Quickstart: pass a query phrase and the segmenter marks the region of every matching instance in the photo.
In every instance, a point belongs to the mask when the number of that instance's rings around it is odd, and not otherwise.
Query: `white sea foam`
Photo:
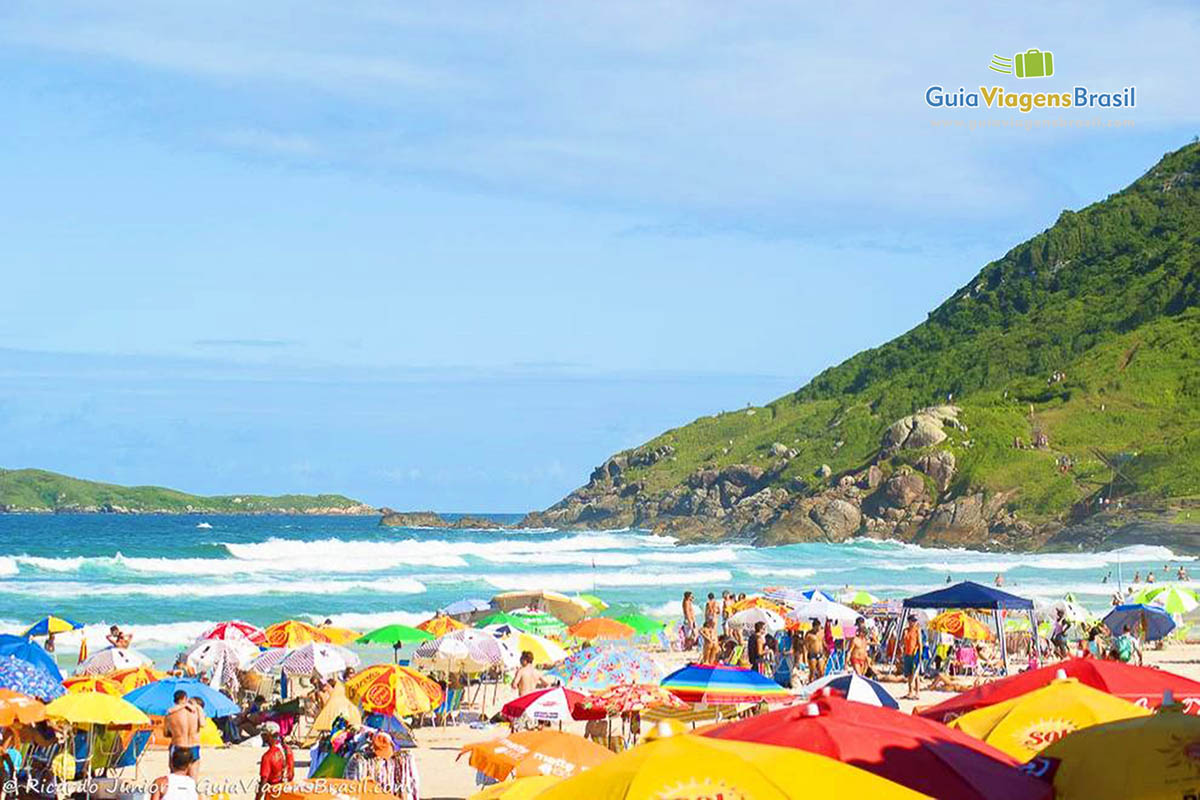
[[[211,582],[181,583],[132,583],[108,584],[45,581],[9,582],[0,585],[0,595],[16,595],[53,598],[148,596],[146,597],[169,597],[184,596],[205,598],[274,595],[333,595],[360,592],[367,594],[418,594],[426,592],[426,586],[415,578],[395,577],[369,581],[355,580],[312,580]]]
[[[707,570],[676,570],[668,572],[637,570],[578,572],[536,572],[485,576],[485,582],[496,588],[506,590],[516,590],[540,588],[574,591],[585,591],[594,587],[647,587],[673,585],[716,585],[731,582],[732,574],[727,570],[711,569]]]
[[[305,613],[297,615],[298,619],[319,623],[328,617],[335,626],[348,628],[356,631],[365,632],[388,625],[395,624],[414,626],[434,615],[434,610],[427,611],[398,611],[357,613],[353,612],[329,615],[321,613]]]
[[[811,577],[817,574],[817,570],[812,568],[777,566],[762,566],[760,567],[746,567],[742,570],[750,575],[757,577],[770,577],[775,576],[802,579]]]
[[[12,576],[19,574],[19,569],[16,562],[13,558],[5,556],[0,556],[0,578]]]
[[[429,553],[401,557],[395,554],[370,557],[363,553],[349,558],[333,552],[321,556],[308,552],[289,558],[270,559],[129,557],[119,553],[112,556],[55,558],[51,557],[17,556],[13,559],[18,566],[26,566],[43,572],[66,573],[95,571],[120,573],[207,576],[283,573],[351,573],[383,571],[409,566],[420,566],[440,568],[460,568],[468,565],[460,556]]]

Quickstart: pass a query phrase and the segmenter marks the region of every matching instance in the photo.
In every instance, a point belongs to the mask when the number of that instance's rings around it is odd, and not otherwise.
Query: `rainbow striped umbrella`
[[[770,679],[753,670],[723,665],[700,665],[692,664],[677,670],[662,680],[661,685],[686,702],[714,704],[733,704],[790,697],[791,693]]]

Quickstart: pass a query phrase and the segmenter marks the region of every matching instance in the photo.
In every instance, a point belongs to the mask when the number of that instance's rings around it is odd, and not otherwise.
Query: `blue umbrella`
[[[887,689],[875,681],[849,672],[841,672],[822,677],[804,687],[802,694],[808,697],[814,697],[827,688],[849,700],[870,705],[899,709],[899,704]]]
[[[44,669],[12,655],[0,655],[0,687],[29,695],[41,700],[52,700],[67,693],[62,684]]]
[[[1135,634],[1144,631],[1146,641],[1160,640],[1176,627],[1174,620],[1162,607],[1148,604],[1123,604],[1115,607],[1104,617],[1103,622],[1115,636],[1121,634],[1127,624]]]
[[[62,681],[63,677],[52,655],[47,652],[42,646],[23,637],[6,634],[0,634],[0,655],[9,655],[31,664],[44,670],[58,682]]]
[[[233,715],[240,712],[239,706],[222,693],[194,678],[169,677],[143,686],[125,694],[123,698],[147,714],[163,715],[175,704],[174,695],[177,690],[182,690],[191,698],[198,698],[202,700],[206,714],[210,717],[220,717]]]
[[[475,598],[465,598],[449,604],[441,609],[443,613],[449,616],[458,616],[491,610],[491,604],[487,601]]]

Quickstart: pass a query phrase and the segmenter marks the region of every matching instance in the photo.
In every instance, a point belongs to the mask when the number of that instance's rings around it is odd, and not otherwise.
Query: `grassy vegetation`
[[[652,491],[670,488],[699,467],[744,463],[771,464],[770,447],[775,441],[799,451],[779,480],[800,477],[817,489],[816,468],[827,463],[835,473],[861,468],[876,456],[883,430],[902,415],[954,398],[968,431],[953,431],[947,446],[957,454],[960,471],[952,491],[1012,492],[1010,505],[1037,519],[1060,515],[1113,479],[1112,471],[1094,451],[1124,460],[1122,494],[1153,503],[1200,495],[1200,145],[1194,143],[1171,154],[1129,188],[1079,212],[1064,212],[1054,226],[991,263],[912,331],[825,371],[798,391],[762,407],[710,416],[662,434],[647,445],[673,444],[676,456],[629,474]],[[1048,450],[1014,449],[1015,437],[1029,444],[1039,429],[1050,437]],[[1069,472],[1058,469],[1060,456],[1073,461]],[[1054,372],[1066,373],[1062,381],[1049,380]]]
[[[0,506],[13,510],[103,509],[107,506],[114,506],[133,511],[179,513],[198,511],[217,513],[249,513],[271,511],[302,513],[318,509],[345,509],[361,505],[358,501],[339,495],[287,495],[275,496],[249,495],[223,496],[198,496],[163,487],[147,486],[129,487],[83,480],[37,469],[0,470]]]

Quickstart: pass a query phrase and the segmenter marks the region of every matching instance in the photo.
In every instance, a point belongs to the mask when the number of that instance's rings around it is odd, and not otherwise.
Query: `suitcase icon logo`
[[[1021,53],[1017,53],[1011,58],[997,55],[993,55],[988,67],[993,71],[1001,73],[1014,75],[1018,78],[1030,78],[1049,77],[1054,74],[1053,54],[1049,51],[1044,51],[1034,48]]]

